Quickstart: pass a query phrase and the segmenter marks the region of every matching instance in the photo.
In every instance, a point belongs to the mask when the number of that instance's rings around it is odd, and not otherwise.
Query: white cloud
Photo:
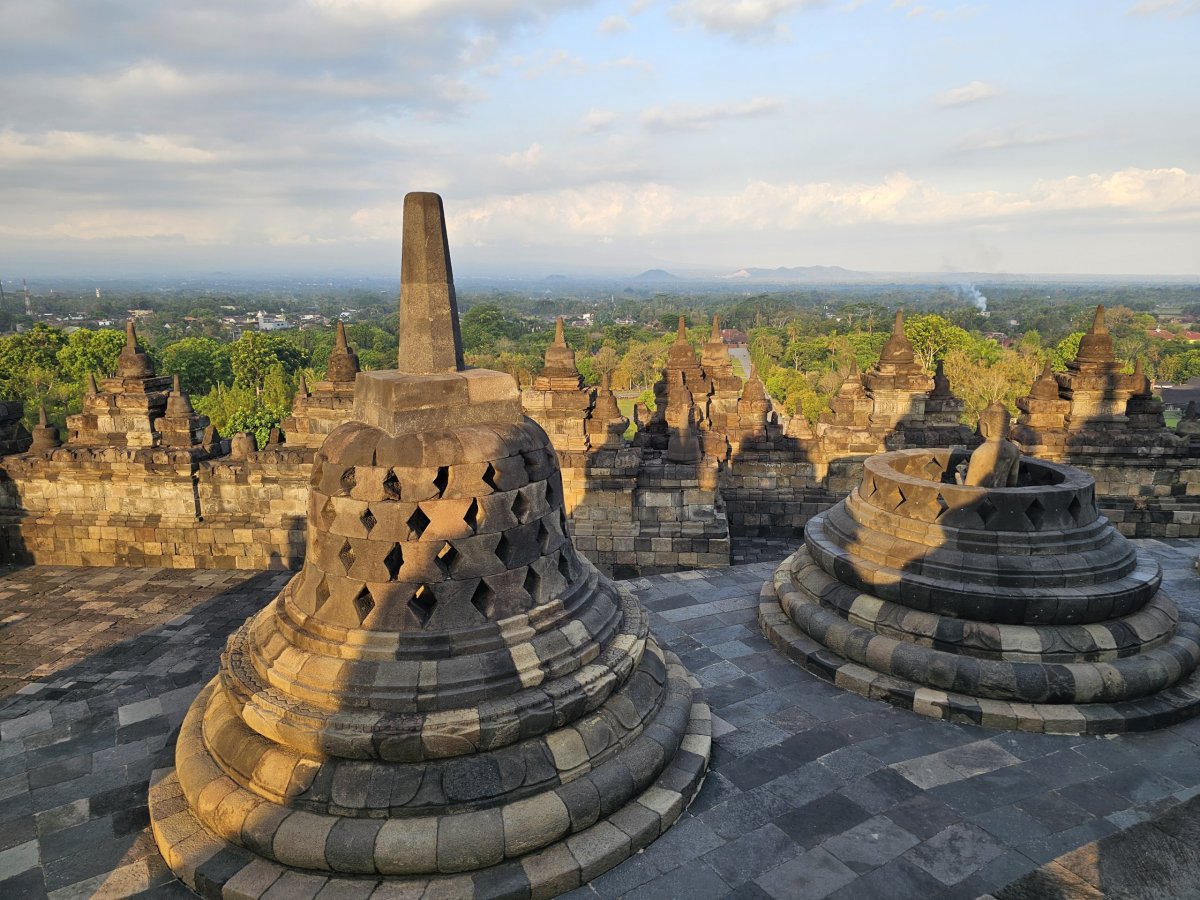
[[[616,15],[610,15],[601,21],[597,29],[601,34],[610,35],[631,31],[632,27],[626,18]]]
[[[946,22],[959,21],[972,17],[981,11],[981,6],[964,3],[959,3],[952,6],[943,6],[921,3],[916,0],[894,0],[888,9],[903,12],[906,17],[912,19],[927,18],[935,22]]]
[[[604,63],[604,67],[609,68],[628,69],[638,72],[643,75],[647,75],[654,71],[654,65],[649,61],[638,57],[630,56],[626,56],[610,60]]]
[[[906,226],[961,225],[1028,221],[1033,218],[1069,214],[1089,216],[1107,215],[1120,221],[1150,225],[1164,220],[1200,222],[1200,176],[1178,168],[1150,169],[1129,168],[1115,172],[1037,181],[1021,191],[944,191],[899,172],[872,183],[806,183],[750,182],[734,193],[702,195],[659,183],[601,183],[563,190],[492,197],[464,205],[450,213],[456,236],[469,241],[546,241],[547,234],[586,241],[613,234],[637,237],[728,233],[739,229],[765,233],[878,224]]]
[[[681,21],[695,21],[709,31],[737,36],[772,34],[781,37],[786,35],[786,30],[777,20],[795,10],[823,5],[824,0],[680,0],[671,7],[671,14]]]
[[[782,108],[782,101],[776,98],[760,97],[741,102],[704,106],[651,107],[642,112],[640,122],[649,129],[657,131],[675,131],[707,129],[720,122],[724,121],[759,117],[774,114]]]
[[[1014,128],[1008,128],[974,132],[966,136],[957,143],[955,149],[960,152],[971,152],[994,151],[1016,148],[1060,144],[1084,140],[1089,136],[1083,133],[1049,132],[1030,133]]]
[[[33,135],[5,131],[0,133],[0,169],[33,162],[44,163],[58,163],[71,161],[148,162],[183,164],[206,164],[218,161],[219,154],[190,144],[185,140],[166,135],[152,134],[118,135],[87,132],[56,131]]]
[[[967,83],[951,89],[939,95],[939,104],[944,107],[960,107],[980,102],[997,96],[999,92],[994,85],[976,80]]]
[[[577,75],[585,71],[586,66],[582,58],[575,56],[560,48],[551,52],[543,59],[529,66],[524,73],[527,79],[536,79],[550,74],[565,73]]]
[[[1196,0],[1141,0],[1128,10],[1130,15],[1143,16],[1164,15],[1171,18],[1175,18],[1200,12],[1200,2]]]
[[[512,153],[500,157],[501,164],[508,168],[522,170],[532,170],[546,163],[546,154],[542,146],[535,142],[525,150]]]
[[[616,113],[610,110],[592,108],[581,118],[579,130],[584,133],[594,133],[609,128],[616,118]]]

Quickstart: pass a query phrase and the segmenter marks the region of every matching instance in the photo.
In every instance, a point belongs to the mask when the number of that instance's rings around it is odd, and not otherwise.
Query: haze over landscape
[[[444,194],[457,270],[465,276],[627,273],[659,268],[681,277],[725,276],[756,267],[838,266],[857,271],[1196,275],[1200,231],[1199,4],[1191,0],[974,3],[909,0],[635,0],[629,3],[499,0],[296,0],[181,2],[9,0],[0,7],[0,197],[0,277],[211,272],[393,274],[398,268],[401,198],[410,189]]]

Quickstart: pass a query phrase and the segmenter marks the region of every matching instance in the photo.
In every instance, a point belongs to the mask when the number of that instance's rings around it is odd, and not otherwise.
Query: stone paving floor
[[[571,896],[584,897],[766,897],[852,900],[973,897],[991,892],[1006,900],[1075,896],[1200,897],[1200,812],[1200,719],[1157,733],[1103,738],[1007,733],[934,721],[841,691],[797,668],[768,646],[755,625],[758,591],[775,560],[631,581],[652,615],[652,627],[704,683],[716,726],[712,769],[698,798],[678,825],[644,851]],[[148,835],[145,796],[153,770],[169,763],[174,734],[192,697],[214,671],[226,634],[279,590],[289,574],[31,567],[0,575],[0,898],[191,897],[167,872]],[[1200,616],[1196,541],[1138,541],[1163,564],[1167,588],[1180,604]],[[1086,878],[1105,863],[1113,891],[1096,891]],[[757,557],[778,556],[783,548],[767,546]]]

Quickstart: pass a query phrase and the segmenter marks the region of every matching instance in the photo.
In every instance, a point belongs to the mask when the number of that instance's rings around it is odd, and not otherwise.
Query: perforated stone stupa
[[[1159,564],[1137,553],[1096,509],[1094,480],[1079,469],[1021,457],[1016,487],[985,487],[954,483],[963,451],[910,449],[868,458],[861,483],[846,499],[807,523],[804,545],[781,565],[764,589],[759,619],[769,639],[805,668],[852,691],[937,717],[1003,728],[1066,733],[1099,733],[1158,728],[1200,712],[1200,631],[1160,590]]]
[[[167,862],[185,883],[208,896],[246,897],[268,881],[284,896],[379,897],[554,896],[590,880],[652,841],[678,818],[700,785],[709,755],[709,711],[677,658],[658,648],[634,595],[603,577],[575,551],[566,533],[558,461],[544,431],[522,414],[517,386],[507,374],[464,368],[441,200],[435,194],[409,194],[405,203],[399,370],[357,374],[354,420],[335,428],[319,451],[312,474],[305,565],[274,601],[231,636],[217,676],[202,691],[182,724],[174,771],[157,777],[149,798],[154,836]]]

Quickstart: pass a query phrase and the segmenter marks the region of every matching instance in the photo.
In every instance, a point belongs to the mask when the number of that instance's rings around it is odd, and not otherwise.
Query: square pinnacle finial
[[[402,372],[414,374],[432,374],[460,371],[465,368],[459,327],[457,307],[442,200],[437,193],[413,192],[406,195],[404,205],[398,368]]]

